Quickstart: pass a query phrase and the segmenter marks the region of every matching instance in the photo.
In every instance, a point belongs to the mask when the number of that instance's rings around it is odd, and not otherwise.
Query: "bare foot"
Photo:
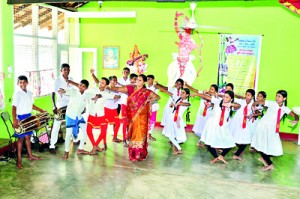
[[[18,169],[22,169],[22,162],[18,161],[17,160],[16,167]]]
[[[205,148],[204,144],[199,141],[198,143],[197,141],[197,147],[204,148]]]
[[[27,159],[31,161],[37,161],[42,159],[33,155],[27,158]]]
[[[101,148],[97,146],[97,147],[96,151],[101,152],[102,152],[106,149],[102,148]]]
[[[181,150],[176,150],[178,151],[174,151],[174,155],[183,154],[183,151]]]
[[[217,162],[218,160],[218,158],[215,158],[209,162],[212,164],[213,164]]]
[[[70,153],[65,151],[64,154],[65,155],[61,158],[66,160],[67,158],[68,160],[68,154]]]
[[[86,155],[90,153],[89,152],[82,149],[78,149],[77,152],[77,154],[82,154]]]
[[[89,155],[96,155],[96,152],[98,147],[96,146],[92,147],[94,148],[89,152]]]
[[[221,161],[225,164],[229,164],[227,162],[222,155],[219,155],[217,159]]]
[[[233,158],[233,159],[241,161],[243,161],[243,158],[242,158],[238,156],[234,155]]]
[[[265,165],[263,166],[268,166],[267,162],[261,157],[260,157],[257,159]]]
[[[262,172],[263,171],[273,170],[274,168],[273,164],[266,166],[262,168]]]

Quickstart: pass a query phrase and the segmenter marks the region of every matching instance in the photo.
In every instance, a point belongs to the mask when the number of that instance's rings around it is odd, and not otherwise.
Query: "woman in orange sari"
[[[112,87],[109,89],[116,91],[128,94],[127,107],[127,111],[128,129],[127,138],[129,142],[128,149],[129,157],[131,161],[138,161],[145,160],[148,153],[147,149],[148,145],[147,139],[151,110],[151,103],[160,99],[160,97],[152,91],[147,89],[144,84],[148,81],[146,75],[140,74],[137,79],[136,85],[129,85],[121,87]]]

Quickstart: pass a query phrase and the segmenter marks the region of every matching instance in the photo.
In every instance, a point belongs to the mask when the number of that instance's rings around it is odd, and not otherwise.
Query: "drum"
[[[19,127],[14,129],[16,134],[21,134],[35,130],[37,130],[47,125],[47,124],[50,119],[50,114],[46,112],[43,112],[36,115],[34,115],[20,121],[19,122]]]
[[[65,120],[65,117],[67,106],[63,106],[65,107],[62,107],[57,110],[57,114],[54,115],[54,118],[57,120]]]

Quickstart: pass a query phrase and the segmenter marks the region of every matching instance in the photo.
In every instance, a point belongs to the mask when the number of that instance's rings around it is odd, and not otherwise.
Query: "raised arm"
[[[128,90],[126,86],[116,87],[115,85],[111,84],[109,84],[111,85],[106,88],[109,90],[119,92],[126,94],[128,94]]]
[[[90,69],[90,72],[93,78],[93,79],[97,85],[99,83],[99,79],[95,76],[94,71],[95,73],[95,69]]]
[[[195,93],[191,94],[192,97],[197,96],[198,96],[204,99],[211,101],[212,97],[205,94],[199,93]]]
[[[237,98],[241,99],[245,99],[245,96],[239,95],[235,93],[234,96]]]
[[[156,80],[154,84],[155,88],[159,89],[163,90],[161,89],[168,90],[168,87],[164,86],[160,84],[159,84]]]
[[[196,93],[197,93],[200,91],[191,86],[186,82],[184,82],[185,84],[184,83],[185,87],[186,87],[192,91]]]
[[[79,84],[73,81],[68,79],[67,82],[69,84],[76,86],[78,88],[79,88]]]
[[[293,127],[299,122],[299,116],[292,111],[288,114],[293,117],[294,117],[295,120],[293,121],[289,121],[291,122]]]

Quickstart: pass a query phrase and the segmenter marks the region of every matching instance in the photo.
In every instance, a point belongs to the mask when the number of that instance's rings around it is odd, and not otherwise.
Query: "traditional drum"
[[[57,110],[57,114],[54,115],[54,118],[57,120],[65,120],[65,117],[67,106],[63,106],[65,107],[62,107]]]
[[[50,119],[50,114],[46,112],[43,112],[36,115],[34,115],[20,121],[19,122],[19,127],[14,129],[16,134],[21,134],[35,130],[37,130],[47,125],[47,124]]]

